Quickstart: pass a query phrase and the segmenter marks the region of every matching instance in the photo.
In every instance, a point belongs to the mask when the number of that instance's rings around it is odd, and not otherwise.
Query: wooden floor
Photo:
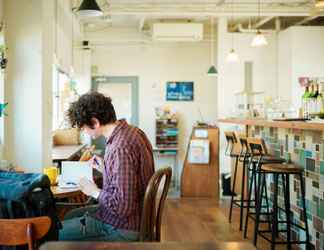
[[[228,206],[223,202],[218,203],[214,200],[206,199],[179,199],[168,199],[165,206],[162,228],[162,241],[200,242],[203,241],[245,241],[252,242],[253,221],[250,220],[248,239],[243,239],[243,233],[239,231],[239,212],[236,208],[233,213],[233,220],[231,224],[228,221]],[[258,237],[258,249],[270,250],[270,243]],[[286,247],[277,244],[276,248],[277,250],[286,249]]]

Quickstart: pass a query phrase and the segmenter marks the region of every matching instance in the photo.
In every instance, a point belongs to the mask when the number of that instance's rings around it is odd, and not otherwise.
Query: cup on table
[[[43,173],[47,175],[49,178],[51,185],[55,185],[57,183],[58,171],[57,167],[56,167],[50,166],[52,167],[46,167],[43,169]]]

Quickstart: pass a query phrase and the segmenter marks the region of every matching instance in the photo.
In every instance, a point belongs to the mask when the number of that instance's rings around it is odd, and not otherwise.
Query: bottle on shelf
[[[311,94],[309,90],[309,86],[306,86],[305,89],[305,91],[302,97],[302,102],[303,118],[307,118],[307,119],[309,118],[310,108],[310,98]]]
[[[318,109],[317,113],[324,113],[324,95],[323,90],[324,92],[323,86],[321,84],[317,84],[319,85],[318,89],[319,87],[319,94],[317,98],[317,111]]]

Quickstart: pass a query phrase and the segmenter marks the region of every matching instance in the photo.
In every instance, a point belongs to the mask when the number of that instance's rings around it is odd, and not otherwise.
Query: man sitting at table
[[[124,120],[116,120],[116,114],[110,98],[96,92],[91,92],[80,97],[78,101],[72,103],[67,113],[67,117],[73,127],[78,127],[93,138],[97,138],[103,135],[106,139],[106,147],[104,159],[94,156],[91,160],[92,166],[100,169],[103,174],[103,188],[100,190],[91,180],[81,179],[80,184],[82,192],[97,199],[100,204],[96,207],[79,209],[77,213],[72,218],[63,221],[63,228],[60,232],[59,237],[60,240],[72,240],[76,241],[83,240],[124,241],[136,241],[139,235],[140,219],[142,203],[147,185],[154,172],[154,165],[152,147],[144,132],[138,128],[130,125]]]

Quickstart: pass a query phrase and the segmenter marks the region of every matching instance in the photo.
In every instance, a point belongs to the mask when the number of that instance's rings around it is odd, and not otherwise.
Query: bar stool
[[[256,220],[254,234],[254,246],[257,242],[257,238],[258,234],[263,238],[270,242],[271,242],[271,250],[274,250],[276,244],[287,244],[287,249],[291,250],[291,244],[306,244],[306,249],[311,249],[309,238],[309,234],[306,210],[305,195],[305,188],[303,178],[303,169],[300,168],[292,164],[266,164],[261,167],[260,172],[261,178],[259,199],[257,203],[256,214]],[[273,175],[274,183],[274,195],[272,217],[272,225],[270,230],[259,230],[260,219],[260,215],[262,200],[262,193],[265,188],[266,190],[266,175]],[[303,209],[303,215],[305,222],[305,227],[302,227],[290,221],[290,194],[289,179],[290,175],[297,175],[300,179],[301,196]],[[283,209],[286,215],[286,221],[279,221],[278,218],[279,211],[278,202],[278,181],[280,175],[282,179],[284,198],[285,208]],[[291,238],[291,225],[299,228],[305,231],[306,235],[306,240],[297,240],[293,241]],[[276,238],[279,232],[286,232],[287,236],[287,241],[277,241]],[[286,224],[286,230],[278,230],[278,224],[282,224],[282,223]],[[271,233],[272,231],[271,238],[268,238],[265,233]]]
[[[265,164],[278,164],[286,162],[284,159],[275,157],[269,154],[267,150],[265,142],[262,138],[252,138],[250,137],[246,139],[246,146],[250,153],[250,161],[248,169],[248,176],[251,176],[251,178],[248,178],[248,193],[247,206],[247,211],[245,219],[244,232],[244,238],[247,238],[248,220],[250,218],[254,220],[256,219],[252,216],[256,214],[256,212],[251,212],[250,209],[253,208],[256,210],[259,193],[260,181],[260,174],[259,174],[261,166]],[[264,191],[264,195],[266,203],[264,207],[261,203],[259,214],[262,215],[266,215],[268,218],[270,214],[268,196],[266,187],[261,187],[265,189]],[[268,223],[270,229],[270,224],[269,220],[263,221],[259,220],[259,222],[263,222]],[[252,191],[254,185],[254,200],[252,200]],[[266,212],[261,211],[262,208],[266,208]],[[251,206],[251,202],[255,204]]]
[[[225,132],[225,136],[227,143],[225,153],[225,155],[235,159],[235,164],[234,171],[233,182],[231,190],[231,199],[230,206],[229,219],[229,223],[231,223],[232,214],[233,204],[237,205],[236,204],[236,202],[239,200],[234,200],[235,192],[235,188],[237,173],[237,168],[240,156],[240,153],[237,147],[238,145],[237,137],[233,131],[227,131]],[[240,226],[240,231],[241,229],[241,224]]]

